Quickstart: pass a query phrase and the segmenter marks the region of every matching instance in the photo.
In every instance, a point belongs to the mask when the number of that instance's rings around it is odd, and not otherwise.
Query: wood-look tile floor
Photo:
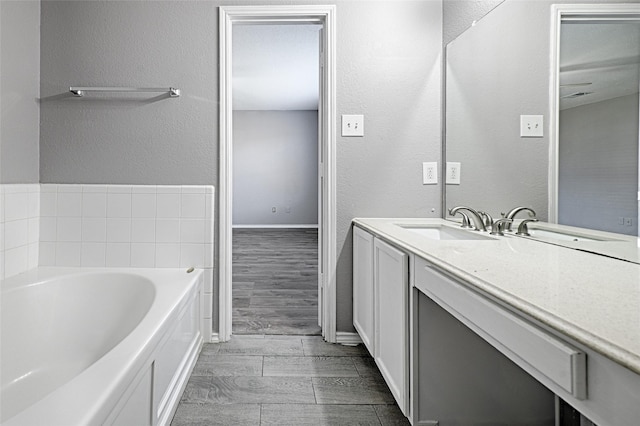
[[[362,345],[352,347],[326,343],[320,336],[235,335],[228,343],[205,344],[181,400],[171,426],[243,425],[409,425],[408,421],[401,413],[373,360]]]
[[[271,334],[320,335],[321,331],[318,323],[318,234],[316,229],[233,229],[232,269],[233,284],[232,334]]]

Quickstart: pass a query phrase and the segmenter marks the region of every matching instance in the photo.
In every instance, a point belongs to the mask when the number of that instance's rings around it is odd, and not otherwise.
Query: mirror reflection
[[[551,1],[506,0],[447,46],[446,77],[446,160],[460,164],[460,184],[447,184],[445,191],[446,208],[464,204],[489,213],[496,219],[516,206],[532,207],[541,221],[622,234],[638,236],[640,174],[638,170],[639,125],[638,90],[640,83],[640,6],[635,4],[638,14],[618,14],[564,15],[555,41],[554,33]],[[521,115],[541,115],[544,121],[542,137],[522,136]],[[558,60],[552,57],[552,42],[558,42]],[[634,257],[640,251],[636,246]]]

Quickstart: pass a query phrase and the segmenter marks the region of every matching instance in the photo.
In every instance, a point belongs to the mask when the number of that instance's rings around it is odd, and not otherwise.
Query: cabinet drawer
[[[415,287],[436,302],[514,362],[535,376],[531,370],[542,375],[578,399],[586,399],[586,354],[519,317],[486,298],[474,292],[434,269],[422,259],[416,259]]]

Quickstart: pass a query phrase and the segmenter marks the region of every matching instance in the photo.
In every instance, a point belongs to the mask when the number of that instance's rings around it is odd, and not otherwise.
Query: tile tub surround
[[[8,278],[38,266],[38,248],[39,236],[40,184],[1,184],[0,189],[0,279]]]

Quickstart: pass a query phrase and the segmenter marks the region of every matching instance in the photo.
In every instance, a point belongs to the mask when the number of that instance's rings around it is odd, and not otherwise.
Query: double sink
[[[473,230],[439,224],[429,224],[421,225],[396,223],[396,225],[412,233],[426,238],[432,240],[457,240],[461,241],[478,240],[497,240],[493,236]],[[534,229],[529,229],[530,238],[536,240],[538,239],[553,242],[595,242],[618,241],[611,238],[589,235],[581,233],[563,230],[538,227]]]

